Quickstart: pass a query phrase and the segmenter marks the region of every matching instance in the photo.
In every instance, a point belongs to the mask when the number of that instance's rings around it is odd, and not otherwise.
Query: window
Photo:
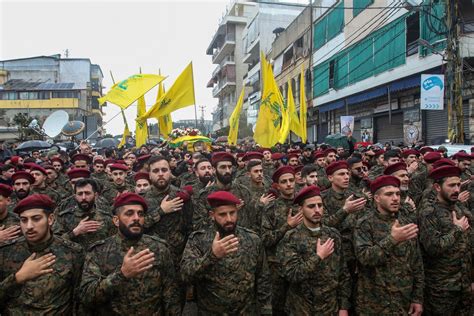
[[[335,60],[331,60],[329,64],[329,88],[334,88],[334,84],[335,68]]]
[[[411,15],[407,17],[406,22],[406,56],[410,56],[418,53],[418,42],[420,35],[420,25],[419,12],[415,12],[417,13]]]
[[[344,27],[344,2],[341,2],[330,12],[324,17],[317,22],[314,26],[314,32],[313,45],[316,50],[320,48],[325,44],[342,32]]]
[[[52,94],[52,98],[75,98],[80,99],[80,92],[78,91],[53,91]]]
[[[373,4],[374,0],[353,0],[353,14],[354,18],[356,16],[366,8],[372,4]]]

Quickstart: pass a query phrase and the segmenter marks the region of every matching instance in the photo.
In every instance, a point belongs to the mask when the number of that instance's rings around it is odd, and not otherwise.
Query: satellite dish
[[[52,138],[56,137],[57,136],[61,133],[63,127],[68,123],[69,119],[69,115],[66,111],[62,110],[59,110],[54,112],[50,115],[48,117],[43,124],[43,129],[46,135],[47,135]]]
[[[64,134],[66,136],[74,136],[79,134],[84,130],[85,126],[85,124],[81,121],[69,121],[62,129],[62,134]]]

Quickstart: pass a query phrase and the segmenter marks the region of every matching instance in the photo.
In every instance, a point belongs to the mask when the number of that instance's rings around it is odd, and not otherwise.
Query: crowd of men
[[[192,153],[181,149],[155,146],[117,150],[113,148],[96,152],[84,141],[77,150],[70,152],[38,152],[4,157],[0,166],[0,315],[186,315],[187,303],[193,302],[201,315],[470,315],[474,285],[472,212],[474,203],[472,153],[459,152],[449,158],[444,148],[352,147],[348,150],[322,145],[307,145],[270,148],[217,146],[210,152],[197,145]]]

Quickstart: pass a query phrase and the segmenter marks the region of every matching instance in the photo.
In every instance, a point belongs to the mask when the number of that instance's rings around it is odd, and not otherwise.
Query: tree
[[[26,140],[30,134],[28,125],[30,124],[33,119],[33,118],[26,115],[22,113],[17,113],[13,118],[13,122],[17,125],[19,134],[19,139],[22,141]]]

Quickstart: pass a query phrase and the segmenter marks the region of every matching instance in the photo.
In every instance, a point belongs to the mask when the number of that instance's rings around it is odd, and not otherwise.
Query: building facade
[[[315,132],[310,140],[322,142],[327,135],[340,132],[340,117],[346,115],[355,117],[354,137],[358,140],[396,144],[403,143],[408,145],[420,142],[430,145],[445,143],[448,132],[448,112],[446,104],[443,110],[420,110],[420,88],[421,74],[444,74],[446,70],[446,56],[445,52],[447,31],[445,21],[446,1],[423,0],[424,7],[414,10],[406,6],[403,1],[381,0],[322,1],[330,8],[322,8],[315,16],[313,27],[312,84],[313,104],[317,110],[312,113],[312,127],[308,122],[308,129],[312,128]],[[466,143],[474,141],[474,102],[472,92],[472,61],[474,40],[470,34],[474,29],[469,21],[474,18],[472,1],[459,1],[462,11],[458,12],[462,27],[460,39],[461,56],[465,64],[463,98],[464,130]],[[445,77],[445,86],[449,87],[449,79]]]
[[[93,64],[86,58],[63,58],[59,55],[41,56],[0,61],[0,127],[10,128],[15,126],[13,118],[18,114],[37,119],[40,126],[51,113],[57,110],[65,110],[69,115],[69,121],[76,120],[84,122],[86,126],[84,132],[77,138],[86,138],[102,126],[103,113],[98,103],[98,99],[102,93],[102,84],[103,76],[100,66]],[[93,138],[101,135],[97,132]]]

